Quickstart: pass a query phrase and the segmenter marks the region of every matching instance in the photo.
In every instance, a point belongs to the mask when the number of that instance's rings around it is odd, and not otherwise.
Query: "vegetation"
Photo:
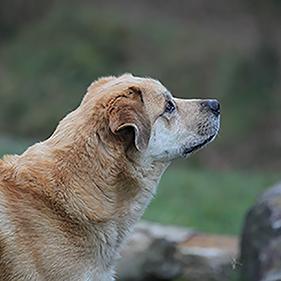
[[[252,173],[230,171],[220,172],[207,170],[189,169],[169,169],[163,177],[160,184],[158,192],[155,199],[145,213],[145,218],[167,224],[174,224],[187,226],[207,232],[214,232],[228,234],[239,234],[240,232],[244,216],[249,207],[253,204],[257,196],[266,188],[272,185],[280,176],[276,174],[260,173],[250,172]]]

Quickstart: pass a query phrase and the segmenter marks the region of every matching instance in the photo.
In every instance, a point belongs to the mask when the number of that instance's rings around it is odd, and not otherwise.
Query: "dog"
[[[79,107],[64,118],[49,139],[31,146],[22,155],[9,155],[0,160],[0,281],[114,281],[114,266],[121,246],[137,221],[138,221],[154,195],[161,176],[172,160],[182,157],[187,157],[213,140],[218,135],[220,119],[220,106],[218,101],[197,99],[187,100],[174,98],[171,94],[159,81],[148,78],[135,77],[129,73],[118,77],[109,77],[101,78],[91,84]]]

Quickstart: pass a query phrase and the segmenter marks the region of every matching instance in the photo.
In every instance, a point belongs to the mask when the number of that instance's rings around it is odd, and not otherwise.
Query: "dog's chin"
[[[197,144],[190,146],[184,146],[182,150],[182,156],[183,158],[187,158],[188,156],[194,152],[199,150],[206,146],[209,143],[213,141],[217,134],[214,134],[208,137],[204,140],[201,141]]]

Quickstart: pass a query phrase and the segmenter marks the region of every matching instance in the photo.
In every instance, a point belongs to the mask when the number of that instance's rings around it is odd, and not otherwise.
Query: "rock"
[[[126,281],[173,280],[180,277],[182,281],[186,280],[189,281],[228,281],[233,269],[233,260],[237,255],[238,241],[236,237],[228,237],[224,236],[200,234],[190,229],[172,226],[165,226],[153,223],[143,222],[137,226],[135,231],[128,242],[122,253],[122,258],[119,263],[118,270],[119,280]]]
[[[243,228],[241,242],[241,253],[240,260],[242,265],[241,272],[243,280],[252,281],[281,281],[281,183],[266,191],[256,202],[256,203],[248,212],[246,216]]]
[[[171,280],[181,275],[183,271],[183,267],[177,248],[177,244],[184,241],[193,235],[194,231],[184,228],[179,227],[165,226],[156,223],[141,222],[137,226],[133,234],[127,244],[122,253],[122,258],[119,263],[118,270],[118,275],[121,281],[125,281],[134,280],[138,281],[145,280]]]
[[[238,240],[236,237],[216,235],[197,234],[180,246],[180,250],[184,258],[184,275],[183,273],[184,280],[197,281],[229,281],[234,271],[239,268],[236,260],[238,248]]]

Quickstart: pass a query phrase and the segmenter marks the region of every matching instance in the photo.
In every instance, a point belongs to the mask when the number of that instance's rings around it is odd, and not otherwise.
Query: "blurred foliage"
[[[173,4],[156,0],[150,1],[121,1],[117,4],[113,1],[67,1],[1,0],[0,5],[0,97],[0,134],[9,134],[35,138],[46,138],[54,129],[58,121],[68,112],[77,106],[91,81],[101,76],[131,72],[137,75],[151,76],[161,80],[176,96],[187,97],[213,97],[221,100],[223,107],[221,136],[210,151],[193,160],[201,165],[228,167],[258,167],[277,168],[281,163],[281,141],[280,106],[281,102],[280,85],[280,63],[281,51],[276,39],[280,34],[280,6],[278,1],[267,1],[251,0],[235,2],[216,0],[211,4],[203,0],[195,2],[177,0]]]
[[[145,213],[145,218],[154,221],[166,224],[170,224],[183,225],[189,227],[191,226],[202,231],[229,234],[239,234],[242,226],[241,225],[244,216],[247,210],[253,203],[258,194],[274,183],[279,179],[279,174],[263,173],[252,172],[246,173],[242,171],[228,172],[223,173],[209,170],[197,170],[191,169],[187,170],[181,169],[169,169],[164,175],[160,183],[156,197]]]
[[[5,39],[15,35],[19,29],[26,24],[33,21],[37,20],[47,12],[49,7],[54,2],[51,0],[45,1],[29,0],[25,1],[21,0],[0,0],[0,38]]]
[[[30,139],[22,138],[17,137],[19,138],[16,139],[8,136],[1,136],[0,139],[0,157],[7,154],[19,154],[23,153],[25,149],[29,146],[35,142]]]

